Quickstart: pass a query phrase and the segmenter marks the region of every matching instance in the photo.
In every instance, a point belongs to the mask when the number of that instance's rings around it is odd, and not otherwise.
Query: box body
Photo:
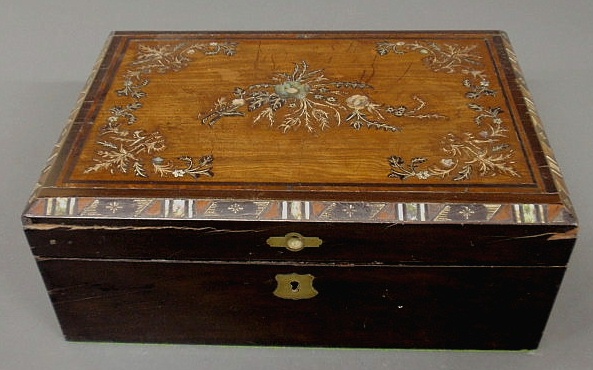
[[[499,32],[226,33],[116,33],[111,36],[23,216],[24,228],[67,339],[80,340],[171,343],[475,349],[527,349],[537,347],[576,239],[576,218],[561,175],[506,35]]]

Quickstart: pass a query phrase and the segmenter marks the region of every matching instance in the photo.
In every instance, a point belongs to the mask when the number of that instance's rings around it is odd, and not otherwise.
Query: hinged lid
[[[26,214],[33,217],[176,218],[402,222],[575,223],[574,215],[557,165],[506,35],[500,32],[253,33],[144,33],[114,32],[46,169]]]

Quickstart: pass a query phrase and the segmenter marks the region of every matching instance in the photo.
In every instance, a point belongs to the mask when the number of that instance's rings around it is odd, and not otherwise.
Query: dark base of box
[[[242,263],[123,261],[94,261],[71,259],[43,259],[38,261],[66,339],[76,341],[317,347],[437,349],[479,350],[523,350],[537,348],[565,268],[543,267],[467,267],[293,264],[289,263]],[[276,273],[312,273],[318,295],[310,299],[296,300],[274,297]]]

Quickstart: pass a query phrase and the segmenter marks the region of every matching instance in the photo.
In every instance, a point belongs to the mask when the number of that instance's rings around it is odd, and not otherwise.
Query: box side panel
[[[504,268],[321,266],[297,264],[230,264],[123,262],[40,259],[39,264],[66,337],[72,340],[177,343],[369,347],[480,349],[531,349],[537,346],[564,272],[564,268]],[[274,295],[281,283],[278,274],[309,276],[316,294],[306,299],[284,299]]]
[[[98,91],[104,84],[101,80],[110,67],[110,63],[117,59],[117,49],[121,40],[112,33],[108,38],[105,43],[78,98],[59,137],[50,154],[42,171],[39,179],[33,190],[28,202],[26,212],[46,186],[54,181],[55,173],[59,171],[69,152],[72,148],[72,136],[79,130],[81,125],[88,123],[88,122],[79,118],[85,116],[90,110],[95,109],[94,106],[98,97]]]
[[[504,69],[507,76],[514,81],[513,85],[512,94],[516,108],[520,111],[524,124],[524,128],[530,132],[529,138],[530,142],[530,146],[534,152],[534,156],[538,162],[539,169],[546,182],[546,190],[549,192],[557,192],[561,201],[572,216],[576,221],[576,215],[573,203],[570,199],[568,190],[561,170],[549,141],[532,96],[514,50],[507,35],[503,33],[500,37],[495,37],[494,42],[499,54],[503,57],[503,61],[508,67]]]

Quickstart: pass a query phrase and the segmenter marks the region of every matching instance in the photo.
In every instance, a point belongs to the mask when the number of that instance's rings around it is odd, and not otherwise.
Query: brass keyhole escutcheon
[[[302,275],[293,273],[294,274],[277,274],[275,278],[277,282],[277,286],[273,294],[279,298],[296,300],[313,298],[319,293],[313,286],[314,275],[306,274]]]
[[[269,237],[266,242],[271,247],[282,247],[287,249],[290,251],[295,252],[303,250],[304,248],[315,247],[319,247],[322,243],[322,239],[315,237],[307,237],[295,232],[291,232],[281,237]]]

